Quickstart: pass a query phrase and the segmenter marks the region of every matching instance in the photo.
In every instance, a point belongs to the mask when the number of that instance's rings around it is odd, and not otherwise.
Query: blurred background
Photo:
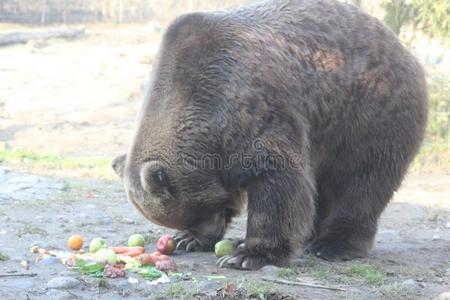
[[[206,10],[219,10],[252,2],[252,0],[14,0],[0,0],[0,163],[36,172],[69,176],[88,176],[105,179],[115,178],[108,166],[112,157],[126,151],[131,140],[135,118],[159,42],[166,27],[177,16],[191,11]],[[430,114],[426,140],[412,167],[413,172],[450,172],[450,55],[448,50],[450,38],[450,0],[357,0],[348,1],[378,18],[394,31],[405,45],[416,55],[426,69],[430,100]]]

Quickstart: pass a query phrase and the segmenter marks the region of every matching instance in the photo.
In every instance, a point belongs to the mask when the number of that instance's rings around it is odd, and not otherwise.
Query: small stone
[[[139,283],[139,280],[135,278],[131,277],[128,278],[128,283],[132,284],[136,284]]]
[[[80,283],[78,280],[70,277],[65,277],[62,276],[51,279],[47,284],[47,288],[52,289],[69,289],[77,287]]]
[[[440,239],[440,235],[439,234],[435,234],[432,236],[432,240],[439,240]]]
[[[277,267],[272,265],[269,265],[262,267],[260,271],[263,272],[264,275],[273,277],[277,277],[280,268]]]
[[[408,279],[404,281],[403,280],[402,285],[403,287],[409,289],[415,289],[417,286],[417,284],[415,280],[411,279]]]
[[[445,228],[450,229],[450,221],[448,222],[446,222]]]
[[[51,256],[46,258],[45,258],[39,261],[39,264],[42,265],[52,265],[59,264],[61,262],[59,258]]]
[[[446,268],[446,273],[445,273],[448,278],[450,279],[450,268],[448,268],[447,270]]]
[[[450,300],[450,292],[444,292],[442,293],[436,297],[432,299],[435,300]]]
[[[129,218],[123,218],[122,221],[122,223],[129,224],[135,224],[135,221]]]

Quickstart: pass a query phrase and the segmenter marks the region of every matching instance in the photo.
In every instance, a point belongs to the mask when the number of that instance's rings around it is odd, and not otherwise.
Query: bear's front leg
[[[233,255],[223,257],[218,260],[218,266],[254,270],[269,264],[281,266],[288,264],[290,256],[299,248],[301,244],[309,238],[312,232],[315,212],[314,205],[315,188],[310,178],[302,169],[285,169],[269,170],[249,185],[247,189],[248,195],[248,210],[247,229],[245,241],[235,249]]]
[[[176,243],[176,249],[189,252],[194,251],[213,251],[215,243],[221,240],[225,232],[227,224],[227,220],[225,211],[222,211],[208,216],[203,216],[206,218],[199,218],[199,222],[186,230],[177,232],[173,237]]]

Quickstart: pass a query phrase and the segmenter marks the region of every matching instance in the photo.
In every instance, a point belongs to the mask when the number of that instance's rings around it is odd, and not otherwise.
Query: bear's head
[[[215,67],[216,58],[224,55],[219,52],[222,48],[204,25],[205,17],[200,14],[190,14],[179,19],[168,29],[163,39],[159,54],[153,67],[151,78],[137,122],[134,139],[128,154],[117,157],[113,162],[113,168],[122,179],[129,200],[144,216],[153,222],[173,229],[186,230],[207,243],[221,237],[233,199],[232,194],[225,188],[221,179],[219,164],[221,159],[222,134],[229,121],[226,116],[227,109],[221,82],[225,79],[228,73]]]

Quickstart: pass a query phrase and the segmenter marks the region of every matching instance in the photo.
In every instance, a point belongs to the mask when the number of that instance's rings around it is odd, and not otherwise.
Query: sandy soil
[[[33,41],[25,45],[18,45],[0,48],[0,59],[3,63],[0,67],[0,141],[5,142],[8,147],[28,149],[45,153],[57,153],[67,155],[85,155],[106,156],[121,150],[125,150],[130,138],[134,119],[151,66],[149,63],[158,49],[160,34],[146,31],[142,26],[107,28],[99,27],[87,28],[87,36],[73,41],[56,40],[44,41]]]
[[[128,203],[119,182],[102,181],[89,178],[49,177],[23,173],[0,165],[0,252],[7,255],[10,259],[0,262],[0,275],[23,273],[37,273],[35,277],[0,277],[0,299],[109,299],[180,298],[219,299],[227,291],[236,298],[300,299],[430,299],[450,289],[450,175],[410,174],[383,215],[375,248],[369,258],[345,263],[330,263],[306,256],[299,257],[290,269],[267,268],[257,272],[243,272],[216,268],[213,253],[177,253],[174,257],[181,272],[193,274],[182,278],[172,278],[172,282],[155,287],[138,277],[139,282],[133,285],[125,279],[94,279],[67,270],[63,265],[54,261],[34,262],[35,256],[28,251],[30,247],[37,244],[46,248],[65,249],[67,238],[74,233],[81,233],[88,239],[99,236],[104,237],[111,244],[124,244],[131,233],[145,234],[150,249],[159,235],[171,231],[149,223]],[[134,117],[138,108],[150,67],[148,63],[158,47],[158,35],[135,26],[123,28],[87,28],[88,36],[74,41],[50,41],[0,48],[0,141],[6,149],[23,148],[39,152],[76,156],[100,156],[111,157],[126,150],[132,134]],[[46,282],[58,276],[74,278],[80,283],[72,289],[49,289]],[[262,279],[280,279],[312,283],[346,289],[341,291],[272,283]],[[243,237],[245,230],[245,216],[241,216],[233,225],[229,233],[230,237]],[[224,275],[225,279],[208,280],[204,275]],[[25,271],[19,263],[23,260],[29,261],[30,269]],[[239,290],[234,294],[229,292],[231,283]]]

